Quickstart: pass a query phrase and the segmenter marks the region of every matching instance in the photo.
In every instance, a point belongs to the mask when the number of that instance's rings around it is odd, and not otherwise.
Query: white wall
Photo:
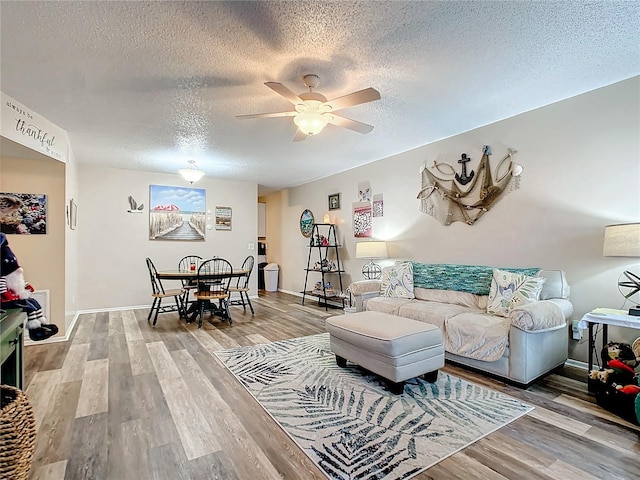
[[[65,332],[69,328],[78,310],[78,289],[79,285],[78,272],[78,230],[72,230],[69,225],[68,210],[69,204],[72,197],[77,203],[78,199],[78,188],[76,159],[70,146],[69,153],[69,158],[65,166],[65,214],[66,212],[65,242]]]
[[[247,255],[257,256],[257,184],[248,182],[231,182],[205,177],[193,186],[206,189],[207,209],[212,211],[210,223],[215,226],[215,205],[232,207],[232,231],[207,230],[205,241],[190,242],[149,240],[148,230],[149,216],[149,185],[189,186],[179,175],[171,175],[78,165],[78,259],[79,269],[78,306],[80,310],[145,305],[150,305],[150,281],[144,258],[152,258],[158,270],[177,268],[178,261],[185,255],[196,254],[206,258],[218,256],[228,259],[233,265],[239,267]],[[129,194],[144,205],[144,214],[127,213]],[[250,281],[251,295],[257,295],[257,267]],[[247,249],[251,242],[256,250]]]
[[[639,269],[637,259],[601,257],[604,225],[640,221],[640,76],[532,111],[330,177],[266,197],[268,213],[274,204],[281,206],[279,247],[271,245],[277,238],[268,233],[270,260],[280,264],[280,289],[292,292],[302,291],[308,252],[307,241],[300,233],[298,223],[301,212],[308,207],[319,221],[328,210],[327,195],[342,193],[342,210],[329,212],[338,225],[344,246],[341,253],[347,273],[345,288],[351,280],[359,279],[363,261],[354,258],[355,246],[351,217],[351,203],[357,201],[358,182],[369,181],[374,193],[384,194],[384,217],[373,219],[374,238],[389,240],[389,263],[399,258],[434,263],[478,264],[496,266],[559,268],[567,272],[576,319],[596,307],[620,308],[624,300],[616,288],[618,277],[625,268]],[[469,167],[476,168],[484,143],[493,147],[492,166],[496,166],[508,147],[518,150],[514,160],[524,166],[520,188],[502,199],[474,225],[455,223],[447,227],[419,211],[420,167],[425,161],[429,166],[437,159],[454,165],[463,151],[473,159]],[[570,357],[586,360],[587,344],[570,341]],[[639,331],[610,329],[610,338],[635,339]],[[274,228],[268,216],[268,231]],[[356,134],[345,130],[344,135]]]

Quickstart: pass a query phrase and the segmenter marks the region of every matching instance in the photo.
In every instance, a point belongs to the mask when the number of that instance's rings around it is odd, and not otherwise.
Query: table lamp
[[[640,257],[640,223],[632,223],[628,224],[623,224],[609,225],[605,227],[604,243],[603,248],[603,256],[636,257]],[[640,291],[640,277],[632,272],[628,271],[624,271],[618,283],[618,287],[623,297],[627,300]],[[629,315],[640,316],[640,305],[629,309]]]
[[[369,263],[364,265],[362,269],[363,277],[367,279],[377,279],[381,277],[381,267],[373,262],[373,259],[387,258],[387,245],[385,241],[370,241],[366,242],[360,242],[356,244],[356,258],[369,258]]]

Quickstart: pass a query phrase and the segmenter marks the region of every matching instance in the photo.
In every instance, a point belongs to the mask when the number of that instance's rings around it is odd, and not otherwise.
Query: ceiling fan
[[[305,84],[310,91],[297,95],[281,83],[273,82],[264,82],[267,86],[293,104],[295,109],[290,111],[245,115],[236,116],[241,119],[280,117],[291,116],[297,128],[294,141],[300,141],[305,139],[309,136],[319,134],[328,123],[355,131],[359,133],[366,134],[373,130],[373,126],[335,114],[334,111],[381,99],[380,93],[371,87],[328,101],[325,96],[314,91],[319,82],[319,77],[313,73],[302,77]]]

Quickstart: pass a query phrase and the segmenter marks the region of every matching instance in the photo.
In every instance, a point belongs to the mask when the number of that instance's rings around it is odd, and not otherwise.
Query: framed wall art
[[[332,194],[328,196],[328,209],[331,210],[337,210],[341,208],[340,193],[335,193],[337,194]]]
[[[314,218],[313,214],[310,210],[306,209],[302,212],[300,219],[300,230],[302,235],[307,238],[311,236],[313,228]]]
[[[226,230],[230,231],[231,229],[232,208],[223,206],[216,206],[215,211],[215,226],[216,230]]]
[[[149,240],[191,241],[205,239],[206,222],[206,211],[205,190],[196,188],[150,185],[149,232]]]
[[[43,194],[17,193],[0,193],[0,231],[6,234],[25,234],[30,235],[47,233],[47,196]]]

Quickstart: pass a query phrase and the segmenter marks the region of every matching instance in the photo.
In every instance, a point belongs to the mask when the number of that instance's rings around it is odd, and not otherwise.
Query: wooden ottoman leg
[[[399,395],[403,393],[404,391],[405,382],[404,381],[396,383],[397,382],[388,381],[387,383],[388,385],[389,391],[395,395]]]
[[[336,356],[336,362],[339,367],[344,368],[345,368],[347,364],[347,360],[344,358],[337,355]]]
[[[424,374],[423,376],[424,380],[430,383],[434,383],[437,381],[438,375],[438,370],[434,370],[436,371],[429,372]]]

